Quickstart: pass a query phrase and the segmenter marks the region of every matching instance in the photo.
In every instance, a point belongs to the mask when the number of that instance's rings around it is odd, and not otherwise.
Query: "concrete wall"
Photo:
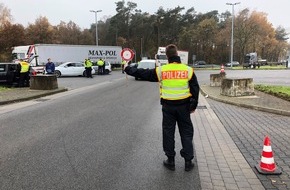
[[[226,76],[225,72],[221,72],[223,73],[215,74],[210,74],[210,86],[214,87],[221,86],[221,82]]]
[[[30,89],[39,90],[50,90],[57,89],[58,87],[57,77],[54,75],[35,75],[30,77]]]
[[[225,78],[222,80],[221,87],[221,95],[237,97],[235,96],[248,96],[255,95],[254,88],[253,78]]]

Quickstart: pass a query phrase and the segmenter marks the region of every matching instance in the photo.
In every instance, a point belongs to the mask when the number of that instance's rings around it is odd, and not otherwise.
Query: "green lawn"
[[[7,89],[6,87],[0,86],[0,91],[3,91]]]
[[[279,86],[263,85],[255,85],[255,89],[261,91],[278,97],[284,99],[288,101],[290,101],[290,86]]]

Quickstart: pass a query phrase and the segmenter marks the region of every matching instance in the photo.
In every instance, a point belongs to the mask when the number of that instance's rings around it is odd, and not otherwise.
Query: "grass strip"
[[[265,93],[270,94],[272,95],[288,101],[290,101],[290,86],[282,86],[266,85],[262,85],[258,84],[260,85],[255,85],[255,89]]]

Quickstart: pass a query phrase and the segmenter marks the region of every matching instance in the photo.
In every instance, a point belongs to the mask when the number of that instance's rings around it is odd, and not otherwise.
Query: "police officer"
[[[30,78],[29,73],[30,67],[29,63],[23,60],[21,60],[19,64],[20,66],[19,82],[19,87],[24,87],[24,86],[28,87],[29,85],[29,80]]]
[[[129,75],[153,82],[160,82],[160,91],[163,119],[162,123],[163,137],[163,149],[168,159],[163,161],[163,165],[168,169],[175,170],[175,140],[174,142],[176,122],[178,125],[182,144],[182,148],[180,152],[185,161],[185,171],[189,171],[193,169],[194,165],[192,161],[194,157],[193,150],[193,125],[190,116],[190,114],[194,112],[198,104],[199,86],[196,76],[192,68],[184,64],[182,64],[177,52],[177,47],[173,44],[171,44],[166,47],[166,53],[169,64],[158,67],[155,69],[145,69],[133,67],[129,67],[125,63],[125,72]]]
[[[104,61],[101,59],[97,61],[98,69],[98,74],[101,75],[103,74],[103,71]]]
[[[126,62],[125,60],[122,60],[121,65],[122,72],[124,75],[124,70]]]
[[[91,63],[90,59],[85,59],[85,69],[87,78],[93,78],[92,75],[92,61]]]

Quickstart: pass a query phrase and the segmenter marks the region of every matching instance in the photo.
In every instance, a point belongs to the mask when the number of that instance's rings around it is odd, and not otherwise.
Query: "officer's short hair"
[[[166,46],[166,56],[169,58],[173,56],[177,56],[178,55],[177,50],[177,46],[173,44],[168,44],[170,45]]]

